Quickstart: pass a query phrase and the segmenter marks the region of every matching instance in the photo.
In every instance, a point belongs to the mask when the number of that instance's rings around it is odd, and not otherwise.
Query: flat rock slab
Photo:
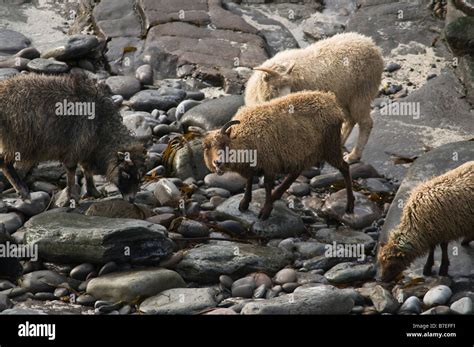
[[[381,114],[381,109],[373,113],[374,127],[363,155],[363,160],[373,165],[381,174],[401,181],[407,170],[406,165],[394,165],[391,154],[407,157],[419,156],[425,153],[427,147],[435,148],[448,143],[471,139],[474,132],[473,114],[468,103],[463,99],[465,95],[464,88],[452,71],[447,71],[441,75],[429,81],[421,88],[399,101],[419,108],[419,115],[411,114],[407,112],[402,115],[392,114]],[[390,109],[395,110],[395,102]]]
[[[57,212],[47,212],[30,219],[20,230],[25,230],[25,239],[27,244],[37,244],[40,258],[48,261],[77,262],[105,263],[109,261],[124,261],[137,260],[152,257],[165,257],[171,254],[172,248],[171,242],[167,237],[166,229],[159,225],[139,220],[119,218],[111,218],[92,216],[85,216],[73,213]]]
[[[429,152],[418,159],[411,166],[396,195],[387,215],[384,226],[381,231],[380,239],[383,243],[387,241],[391,231],[399,224],[402,211],[401,204],[407,200],[412,190],[421,183],[435,176],[441,175],[469,161],[474,160],[474,141],[464,141],[447,144]],[[474,257],[474,249],[471,247],[462,247],[458,241],[454,241],[449,244],[448,254],[451,254],[449,272],[453,276],[468,276],[472,275],[472,265]],[[421,275],[426,258],[422,257],[412,264],[411,269],[416,273]],[[438,247],[435,253],[435,264],[436,270],[441,258],[441,253]],[[454,247],[456,247],[459,254],[456,256],[452,256]]]
[[[265,194],[264,190],[260,189],[253,192],[253,197],[248,210],[244,212],[239,211],[238,206],[244,194],[236,195],[228,199],[219,205],[215,211],[218,219],[231,219],[239,222],[254,233],[262,237],[271,238],[284,238],[298,235],[306,230],[303,222],[300,216],[289,209],[283,201],[275,201],[272,212],[270,216],[267,220],[263,221],[258,218],[258,214],[264,203]]]
[[[30,40],[22,34],[16,31],[1,28],[0,31],[0,56],[14,54],[30,45]]]
[[[0,315],[80,315],[84,314],[88,315],[93,314],[93,310],[89,307],[84,306],[75,304],[68,303],[58,300],[48,301],[28,300],[23,302],[17,303],[13,308],[7,309],[0,313]]]
[[[264,272],[272,275],[287,265],[291,262],[291,254],[283,250],[278,248],[245,244],[230,242],[218,242],[210,244],[204,244],[189,250],[185,253],[184,257],[176,267],[176,271],[186,280],[201,283],[217,283],[220,275],[228,275],[234,278],[239,278],[253,272]]]
[[[140,306],[140,311],[146,314],[184,315],[196,314],[202,311],[216,306],[217,304],[215,296],[219,291],[214,288],[178,288],[166,290],[155,296],[149,298],[142,302]]]
[[[355,304],[350,295],[343,291],[332,286],[326,285],[320,285],[320,286],[296,290],[292,295],[283,295],[272,299],[260,301],[250,302],[243,307],[241,314],[271,314],[275,315],[294,314],[313,314],[317,315],[336,314],[349,314]]]
[[[435,19],[427,7],[416,3],[411,3],[407,1],[362,0],[362,7],[357,10],[351,17],[346,27],[346,31],[354,31],[372,37],[375,41],[383,50],[385,54],[395,48],[401,43],[407,44],[412,41],[418,42],[430,47],[433,41],[439,34],[430,28],[437,28],[441,31],[445,22]]]
[[[185,287],[186,284],[179,274],[170,270],[157,268],[153,269],[149,269],[128,271],[109,274],[92,279],[87,286],[87,292],[97,299],[106,300],[112,302],[118,302],[122,301],[130,303],[135,303],[140,300],[153,296],[165,290],[176,288]]]

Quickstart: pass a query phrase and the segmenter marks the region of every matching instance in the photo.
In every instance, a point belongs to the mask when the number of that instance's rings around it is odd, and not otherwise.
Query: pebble
[[[187,219],[183,219],[179,225],[176,231],[176,232],[180,234],[184,237],[194,238],[205,237],[209,236],[209,228],[204,224],[194,220]]]
[[[388,290],[377,284],[370,294],[370,298],[377,312],[382,313],[394,313],[399,309],[399,304]]]
[[[351,311],[351,313],[356,314],[361,314],[364,310],[364,306],[354,306]]]
[[[111,92],[115,95],[121,95],[124,99],[128,99],[141,90],[141,85],[139,80],[133,77],[129,76],[111,76],[105,80],[106,85],[110,88]]]
[[[136,69],[135,76],[138,81],[139,81],[144,85],[153,85],[153,70],[150,64],[145,64],[140,66]]]
[[[283,269],[278,272],[275,276],[273,281],[277,284],[283,284],[287,283],[296,282],[297,278],[297,274],[295,270],[294,269],[286,268],[288,269]]]
[[[400,308],[399,311],[400,314],[408,314],[412,313],[416,314],[420,314],[422,310],[422,304],[421,300],[417,297],[416,296],[412,296],[408,298],[407,298]]]
[[[420,314],[425,315],[444,315],[451,314],[453,313],[449,307],[441,305],[442,306],[437,306],[430,309]]]
[[[219,229],[232,235],[242,235],[246,233],[247,229],[240,223],[236,221],[230,220],[225,220],[227,221],[218,222],[217,225]]]
[[[96,300],[92,295],[88,294],[80,294],[76,299],[76,303],[85,306],[93,306],[96,301]]]
[[[261,272],[258,272],[248,275],[254,278],[256,286],[259,287],[257,286],[265,285],[267,289],[268,288],[271,288],[273,284],[271,278],[266,274]]]
[[[401,68],[401,65],[397,63],[391,62],[386,66],[385,71],[390,72],[390,73],[398,70]]]
[[[184,100],[176,107],[175,118],[175,119],[179,121],[184,114],[189,110],[196,106],[201,104],[201,102],[194,100]]]
[[[161,205],[176,205],[179,201],[181,197],[181,193],[174,183],[170,179],[164,178],[159,180],[155,186],[153,193]]]
[[[90,273],[91,273],[95,270],[95,266],[89,263],[83,263],[73,268],[70,272],[70,277],[77,280],[84,281]]]
[[[439,285],[430,289],[425,295],[423,299],[423,303],[427,306],[430,307],[436,305],[443,305],[447,303],[452,295],[452,291],[451,290],[448,286],[444,285]]]
[[[171,127],[167,124],[158,124],[160,125],[156,125],[153,129],[153,134],[158,137],[162,137],[162,136],[166,135],[171,132]]]
[[[297,288],[300,286],[298,283],[294,282],[290,283],[284,283],[282,286],[283,291],[285,291],[287,293],[291,293]]]
[[[230,276],[225,275],[221,275],[219,278],[219,281],[225,288],[230,289],[231,289],[233,282],[234,282]]]
[[[474,313],[473,308],[473,303],[472,299],[468,297],[465,297],[458,300],[451,304],[450,309],[455,312],[465,315],[469,315]]]
[[[264,298],[266,294],[267,288],[265,284],[261,284],[263,285],[258,286],[255,290],[253,294],[253,298],[257,298],[256,299],[260,298]]]
[[[340,263],[331,268],[330,270],[325,273],[325,277],[332,283],[338,284],[347,283],[366,280],[373,278],[375,274],[375,268],[373,264],[360,264],[356,263],[344,262],[345,263]]]
[[[120,315],[127,315],[131,313],[133,312],[131,311],[133,311],[131,306],[129,305],[125,305],[121,307],[118,312],[119,312]]]
[[[54,300],[57,298],[53,293],[47,292],[39,292],[34,294],[34,298],[35,300],[46,301]]]
[[[63,288],[59,287],[54,290],[54,297],[56,298],[60,298],[66,296],[68,296],[70,292],[67,288]]]
[[[11,282],[7,280],[0,279],[0,291],[1,291],[13,288],[16,286]]]
[[[117,265],[114,261],[109,261],[111,262],[108,262],[101,267],[99,271],[98,276],[102,276],[109,273],[114,272],[118,270],[118,266]]]
[[[164,213],[154,216],[153,216],[147,219],[147,221],[149,221],[153,223],[159,224],[167,228],[169,227],[171,223],[175,218],[176,217],[174,213]]]
[[[28,62],[27,67],[29,71],[39,73],[52,74],[56,74],[65,73],[69,71],[69,67],[66,63],[54,60],[55,59],[49,59],[37,58]]]
[[[24,288],[29,292],[33,293],[42,292],[54,292],[55,287],[67,281],[65,277],[55,272],[48,270],[39,270],[23,275],[20,282],[22,288]]]
[[[12,307],[13,305],[13,304],[10,299],[9,299],[7,295],[3,294],[0,293],[0,312],[1,312]]]
[[[311,190],[310,188],[310,184],[306,183],[301,183],[295,182],[289,187],[288,192],[289,193],[299,197],[305,196],[310,194]]]
[[[245,277],[235,281],[232,285],[231,290],[233,298],[234,297],[251,298],[256,287],[256,285],[255,281],[253,277]]]
[[[207,186],[212,187],[216,187],[228,190],[233,194],[243,191],[246,183],[246,180],[236,172],[226,172],[222,175],[218,175],[214,173],[209,174],[205,176],[204,181]]]

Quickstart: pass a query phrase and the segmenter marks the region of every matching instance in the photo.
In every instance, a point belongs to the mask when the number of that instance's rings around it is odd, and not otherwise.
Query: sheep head
[[[146,151],[143,145],[135,143],[123,147],[117,154],[116,158],[110,164],[110,169],[108,174],[110,181],[114,183],[122,194],[124,199],[133,202],[138,191],[140,182],[146,170],[145,165]]]
[[[259,66],[252,69],[260,73],[260,81],[259,85],[265,100],[261,101],[266,101],[287,95],[291,93],[292,78],[291,74],[295,65],[295,61],[288,61],[290,62],[276,63],[266,66]]]
[[[404,253],[400,249],[397,244],[393,240],[389,240],[385,245],[383,242],[380,246],[380,249],[378,253],[377,268],[377,276],[381,281],[385,282],[389,282],[397,278],[408,265],[406,257]]]
[[[221,129],[208,132],[203,141],[204,157],[205,163],[208,169],[212,172],[222,175],[228,168],[228,163],[225,162],[224,157],[221,153],[227,148],[229,148],[231,139],[230,138],[232,130],[232,126],[241,123],[237,120],[233,120],[226,123]]]

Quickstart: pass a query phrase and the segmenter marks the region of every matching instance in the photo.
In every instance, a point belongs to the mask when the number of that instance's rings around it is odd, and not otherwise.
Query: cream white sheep
[[[255,71],[247,83],[245,94],[245,102],[247,106],[252,106],[289,93],[305,90],[317,90],[334,92],[345,115],[345,121],[342,128],[342,144],[345,143],[354,126],[358,124],[360,129],[359,136],[356,146],[346,158],[350,162],[358,161],[369,138],[373,124],[370,114],[372,100],[378,95],[384,64],[380,49],[376,46],[371,38],[355,33],[343,33],[321,41],[302,49],[294,49],[281,52],[254,69]]]

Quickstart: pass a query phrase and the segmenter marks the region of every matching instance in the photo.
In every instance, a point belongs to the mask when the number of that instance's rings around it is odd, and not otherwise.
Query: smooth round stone
[[[209,203],[212,208],[213,209],[218,206],[226,200],[226,199],[219,196],[213,196],[212,198],[211,196]],[[203,207],[204,205],[204,204],[200,206]]]
[[[136,79],[140,81],[143,85],[153,85],[153,70],[150,64],[145,64],[140,66],[136,69],[135,75]]]
[[[118,270],[118,266],[117,265],[114,261],[111,261],[103,265],[99,271],[98,275],[101,276],[105,275],[106,274],[114,272]]]
[[[422,313],[422,315],[446,315],[451,314],[453,313],[449,307],[448,306],[440,305],[442,306],[437,306],[430,309]]]
[[[297,274],[295,270],[287,268],[288,269],[283,269],[278,272],[277,273],[274,278],[274,282],[277,284],[282,284],[296,282],[297,280]]]
[[[118,310],[118,311],[120,315],[127,315],[132,313],[132,307],[129,305],[125,305]]]
[[[233,287],[232,290],[232,296],[235,297],[250,298],[254,295],[253,294],[255,287],[249,284],[244,284],[242,285]]]
[[[292,184],[288,190],[288,193],[292,194],[299,197],[305,196],[309,194],[310,194],[311,190],[310,189],[310,185],[307,183],[300,183],[296,182]]]
[[[54,297],[56,298],[60,298],[66,296],[67,296],[71,293],[70,292],[67,288],[63,288],[59,287],[60,288],[56,288],[54,292]]]
[[[219,278],[219,282],[226,288],[231,289],[233,282],[234,282],[230,276],[225,275],[221,275]]]
[[[123,96],[121,95],[112,95],[111,97],[115,105],[116,105],[120,107],[122,104],[124,100]]]
[[[177,230],[177,232],[185,237],[191,237],[189,238],[198,237],[207,237],[209,234],[209,229],[206,225],[201,223],[197,221],[187,219],[182,221]]]
[[[79,295],[76,299],[76,303],[85,306],[93,306],[96,300],[92,295],[88,294],[81,294],[83,295]]]
[[[114,94],[123,96],[123,98],[128,99],[138,92],[141,88],[140,81],[133,77],[129,76],[112,76],[107,78],[105,82],[112,92]]]
[[[52,59],[37,58],[30,61],[27,65],[28,70],[34,72],[38,73],[55,74],[65,73],[65,72],[69,71],[69,67],[66,63],[57,61]]]
[[[194,100],[185,100],[178,104],[178,106],[176,108],[174,116],[176,120],[180,120],[183,115],[189,110],[194,107],[201,104],[201,102]]]
[[[242,235],[247,232],[247,231],[244,226],[240,223],[236,221],[230,220],[225,220],[227,221],[218,222],[217,224],[219,228],[219,229],[232,235]]]
[[[262,285],[263,283],[266,287],[267,288],[271,288],[273,284],[271,279],[267,274],[260,272],[256,272],[258,273],[253,273],[248,276],[252,276],[254,280],[257,287]]]
[[[231,195],[230,191],[228,191],[228,190],[216,187],[212,187],[205,190],[206,194],[207,197],[218,196],[225,198],[229,198]]]
[[[204,315],[236,315],[237,313],[233,310],[229,308],[218,308],[208,312],[204,313]]]
[[[167,124],[158,124],[160,125],[156,125],[153,129],[153,134],[156,136],[161,137],[170,133],[171,129],[169,125]]]
[[[1,291],[13,288],[16,286],[13,283],[7,280],[1,280],[0,278],[0,291]]]
[[[205,98],[205,94],[203,92],[199,91],[188,91],[186,94],[186,99],[190,99],[194,100],[199,101],[203,100]]]
[[[264,298],[266,294],[267,288],[265,284],[261,284],[263,285],[258,286],[255,290],[253,294],[253,297],[256,298]]]
[[[473,314],[473,303],[471,298],[469,297],[465,297],[458,300],[451,304],[450,308],[451,310],[460,314],[467,315]]]
[[[15,54],[15,57],[18,57],[28,59],[30,60],[41,57],[40,56],[40,52],[34,47],[28,47],[21,50]]]
[[[56,296],[52,293],[48,292],[39,292],[33,295],[35,300],[45,301],[56,300]]]
[[[229,191],[234,194],[243,191],[246,183],[246,180],[236,172],[226,172],[222,175],[218,175],[214,173],[209,174],[205,176],[204,181],[207,186],[212,187],[216,187],[228,190]]]
[[[147,219],[147,221],[165,226],[165,227],[169,227],[171,223],[175,218],[175,214],[173,213],[163,213],[155,216],[153,216]]]
[[[70,277],[77,280],[84,281],[90,273],[94,271],[95,269],[94,265],[93,265],[89,263],[83,263],[73,268],[70,273]]]
[[[291,282],[293,283],[284,283],[282,286],[283,291],[287,293],[292,293],[295,289],[299,287],[299,284],[295,282]]]
[[[120,303],[114,303],[104,302],[100,305],[98,306],[97,307],[95,303],[94,307],[101,313],[109,313],[113,311],[119,310],[122,306],[122,304]]]
[[[430,307],[436,305],[443,305],[447,303],[452,295],[452,291],[451,290],[448,286],[444,285],[439,285],[430,289],[425,295],[423,299],[423,302],[425,305]]]
[[[422,310],[422,304],[421,300],[417,297],[416,296],[412,296],[408,298],[407,298],[405,302],[402,305],[399,310],[399,313],[411,313],[420,314]]]
[[[354,306],[351,311],[351,313],[357,314],[361,314],[364,310],[364,307],[362,306]]]
[[[265,297],[267,299],[271,299],[277,297],[278,293],[277,293],[271,289],[270,289],[268,290],[267,291]]]
[[[295,248],[296,246],[293,238],[288,238],[283,240],[278,244],[278,248],[284,249],[285,250],[289,252],[291,252],[295,251]]]
[[[87,280],[82,282],[81,282],[79,286],[78,285],[78,290],[81,291],[85,291],[87,287],[87,285],[89,281]]]
[[[385,71],[389,72],[393,72],[399,70],[401,67],[401,65],[397,63],[391,62],[386,66]]]

